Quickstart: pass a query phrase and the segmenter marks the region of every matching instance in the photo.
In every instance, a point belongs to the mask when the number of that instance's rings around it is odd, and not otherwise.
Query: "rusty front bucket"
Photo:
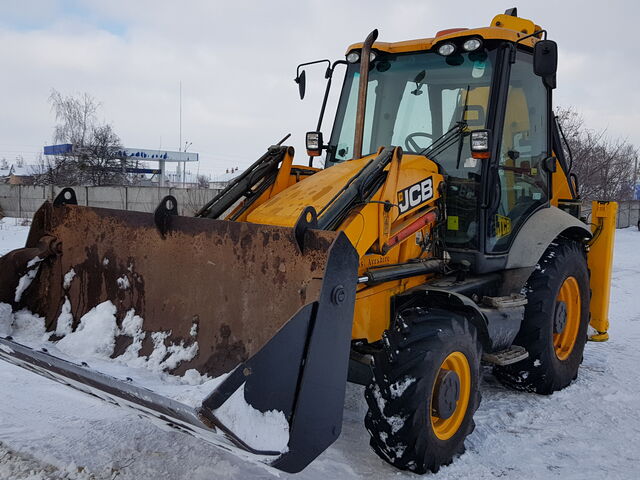
[[[357,254],[344,234],[308,229],[307,216],[302,216],[295,228],[290,228],[176,216],[175,199],[167,197],[154,214],[74,206],[72,191],[65,196],[42,206],[35,216],[25,248],[0,257],[0,302],[11,305],[12,319],[27,312],[34,318],[43,317],[49,349],[19,341],[19,336],[0,332],[0,357],[11,362],[114,402],[131,406],[160,421],[225,447],[250,453],[260,460],[291,473],[302,469],[336,439],[340,431],[348,361],[357,269]],[[134,353],[175,375],[196,371],[221,380],[194,406],[138,386],[128,378],[119,378],[90,367],[90,359],[53,354],[78,331],[86,329],[98,311],[108,311],[114,317],[114,339],[109,352],[114,361]],[[245,428],[224,411],[231,403],[244,405],[252,413],[273,423],[276,414],[285,420],[286,440],[270,444],[269,438],[249,438]]]

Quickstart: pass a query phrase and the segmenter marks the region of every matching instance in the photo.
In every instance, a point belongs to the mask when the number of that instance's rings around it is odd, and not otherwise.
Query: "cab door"
[[[541,77],[535,75],[533,67],[533,55],[518,50],[515,63],[511,65],[504,116],[496,163],[497,178],[494,177],[494,197],[486,219],[487,225],[486,253],[503,253],[508,251],[511,242],[521,225],[538,209],[549,204],[549,175],[544,166],[549,150],[549,132],[550,94]]]

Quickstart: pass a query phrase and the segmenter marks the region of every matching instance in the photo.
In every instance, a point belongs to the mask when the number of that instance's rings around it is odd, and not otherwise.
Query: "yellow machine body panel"
[[[540,26],[536,25],[533,21],[508,15],[500,14],[493,18],[490,27],[486,27],[470,29],[454,29],[455,31],[434,37],[396,42],[375,42],[372,48],[378,50],[393,53],[400,53],[425,50],[429,50],[436,44],[448,40],[461,37],[472,36],[478,36],[486,39],[505,40],[515,42],[528,35],[541,30]],[[533,36],[518,42],[527,46],[533,46],[538,40],[538,36]],[[348,47],[347,53],[352,50],[362,48],[363,44],[361,41]]]
[[[376,218],[383,207],[379,202],[389,201],[395,207],[388,212],[391,229],[385,236],[390,235],[395,227],[399,229],[426,206],[430,205],[439,198],[438,187],[443,180],[435,163],[418,155],[405,155],[390,164],[389,171],[385,187],[380,189],[358,212],[352,214],[341,227],[358,251],[361,257],[367,253],[372,245],[379,237],[380,221]],[[321,171],[285,189],[258,206],[245,219],[253,223],[293,227],[304,207],[313,206],[321,216],[321,208],[328,204],[349,179],[364,167],[375,155],[371,155],[363,158],[340,163]],[[400,214],[397,204],[402,203],[402,191],[428,178],[432,178],[432,197],[428,204],[423,203]]]
[[[607,332],[609,324],[608,314],[610,299],[611,273],[612,275],[614,241],[618,206],[616,202],[605,202],[593,201],[592,206],[592,228],[594,236],[594,240],[590,247],[588,255],[588,264],[590,271],[591,300],[590,307],[591,317],[590,324],[598,333],[589,338],[594,341],[605,341],[609,338]]]
[[[293,165],[294,153],[294,148],[288,148],[284,156],[273,185],[260,195],[258,199],[254,202],[241,214],[236,219],[236,221],[246,221],[253,210],[269,199],[293,185],[299,182],[308,176],[320,170],[312,167],[296,166]],[[242,208],[243,204],[239,204],[232,210],[231,215],[236,211]]]
[[[555,171],[552,175],[552,192],[551,205],[558,207],[560,200],[573,200],[573,196],[570,187],[570,183],[572,180],[566,176],[558,160],[556,160],[556,164]]]
[[[340,228],[348,237],[360,255],[359,275],[372,268],[404,262],[420,256],[422,239],[429,234],[430,224],[425,226],[387,250],[382,247],[390,237],[433,209],[434,202],[440,197],[439,186],[443,180],[435,163],[419,155],[396,155],[388,167],[387,182],[369,201],[347,218]],[[350,178],[357,174],[375,155],[339,163],[290,186],[254,208],[246,218],[253,223],[283,226],[293,226],[304,208],[311,205],[321,214],[323,206],[328,204]],[[371,342],[379,340],[384,330],[389,327],[391,311],[391,297],[425,282],[426,275],[407,279],[384,283],[373,286],[362,286],[357,290],[354,316],[353,339],[366,339]],[[431,179],[431,198],[400,214],[400,205],[412,201],[407,196],[418,197],[422,192],[422,182]],[[390,203],[393,208],[385,209],[384,201]]]

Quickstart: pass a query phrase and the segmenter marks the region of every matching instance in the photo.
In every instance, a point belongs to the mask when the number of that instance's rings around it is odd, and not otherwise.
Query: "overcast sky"
[[[634,1],[542,1],[513,3],[489,0],[351,1],[344,0],[280,1],[154,1],[112,0],[106,1],[0,0],[0,156],[11,160],[21,153],[30,162],[45,144],[51,144],[54,119],[47,101],[52,87],[65,94],[88,92],[101,102],[100,118],[113,124],[125,147],[179,149],[179,85],[182,81],[182,140],[192,142],[190,150],[200,152],[202,173],[219,173],[232,166],[247,167],[269,146],[291,131],[298,158],[303,156],[303,133],[315,129],[324,83],[321,69],[307,71],[307,98],[301,103],[293,80],[296,64],[320,58],[343,59],[347,45],[363,40],[369,31],[378,27],[381,42],[430,37],[443,28],[488,26],[494,15],[516,5],[521,17],[530,18],[549,31],[549,37],[559,43],[560,59],[555,105],[574,106],[584,117],[590,129],[606,129],[611,137],[623,137],[640,146],[640,53],[636,35],[640,4]],[[323,130],[328,137],[331,122],[325,122]]]

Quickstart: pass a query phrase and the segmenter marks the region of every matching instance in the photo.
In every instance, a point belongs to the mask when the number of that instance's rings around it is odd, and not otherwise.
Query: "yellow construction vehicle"
[[[463,451],[479,404],[480,362],[493,364],[496,377],[510,387],[546,395],[565,387],[577,377],[590,322],[595,340],[606,340],[608,307],[616,204],[594,203],[591,223],[582,218],[578,184],[551,106],[556,81],[557,49],[541,27],[510,10],[495,17],[488,28],[442,30],[432,38],[392,43],[377,42],[377,31],[347,49],[345,60],[313,62],[299,66],[296,80],[303,98],[306,82],[305,65],[326,62],[327,87],[317,129],[306,134],[309,164],[294,165],[294,149],[277,143],[191,218],[177,215],[176,199],[166,196],[153,214],[80,207],[71,188],[62,190],[54,202],[44,204],[34,218],[26,247],[0,258],[0,301],[44,318],[52,346],[62,341],[59,324],[63,309],[73,317],[73,330],[90,310],[107,300],[115,305],[118,333],[111,356],[116,359],[139,339],[138,356],[148,356],[155,346],[196,345],[197,354],[173,363],[169,371],[178,376],[191,369],[221,380],[195,407],[92,368],[89,364],[22,343],[12,336],[0,337],[1,358],[116,403],[133,407],[156,420],[290,472],[300,471],[340,436],[346,381],[363,384],[369,409],[364,422],[374,451],[393,466],[417,472],[436,471]],[[278,447],[248,437],[221,413],[238,393],[254,411],[279,413],[286,421],[287,441]],[[329,140],[325,142],[320,130],[334,70],[345,68],[344,82]],[[131,310],[144,320],[142,336],[133,335],[123,324]],[[313,168],[311,160],[325,153],[324,169]]]

